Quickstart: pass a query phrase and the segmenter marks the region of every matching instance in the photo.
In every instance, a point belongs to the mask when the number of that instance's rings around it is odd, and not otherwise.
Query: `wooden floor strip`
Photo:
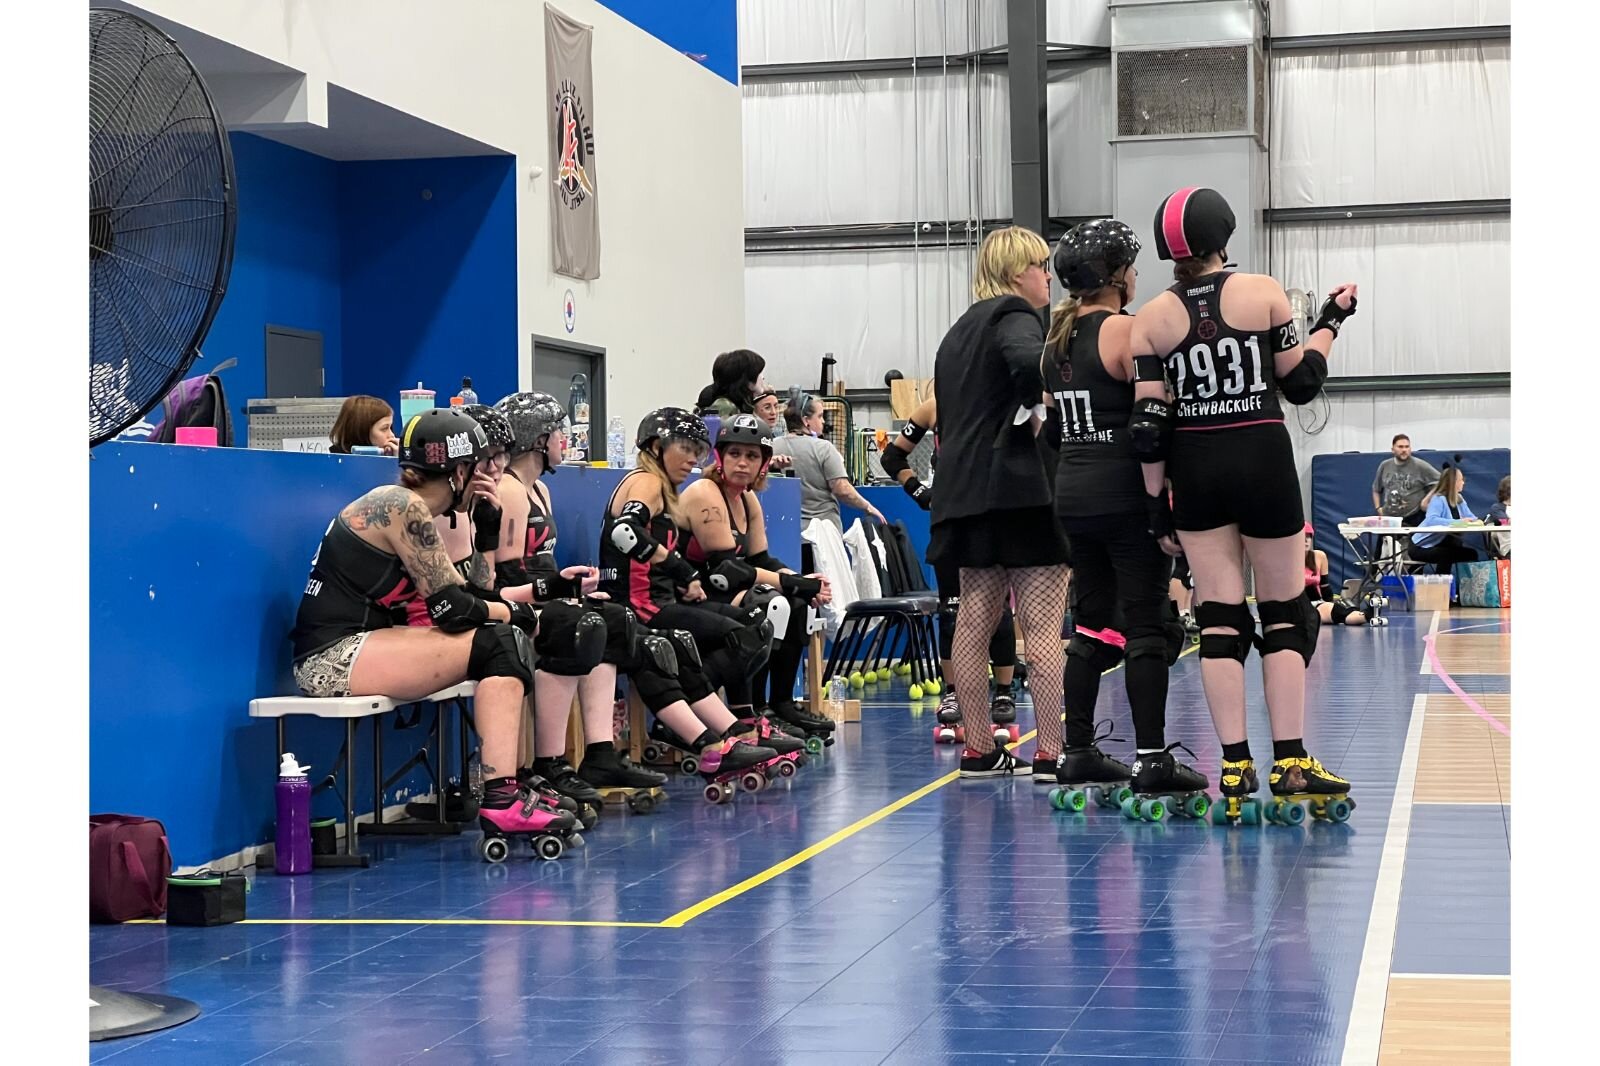
[[[1453,633],[1441,632],[1437,639],[1436,650],[1440,665],[1451,676],[1475,675],[1510,675],[1511,638],[1509,634]]]
[[[1511,803],[1510,738],[1500,733],[1476,715],[1435,715],[1435,706],[1452,706],[1459,709],[1461,704],[1452,694],[1430,694],[1418,764],[1416,801],[1420,803]],[[1493,712],[1502,706],[1509,717],[1509,698],[1504,696],[1484,697],[1485,709]]]
[[[1465,1066],[1496,1066],[1510,1062],[1510,978],[1452,977],[1442,976],[1425,978],[1394,976],[1389,981],[1379,1066],[1411,1066],[1415,1064]]]

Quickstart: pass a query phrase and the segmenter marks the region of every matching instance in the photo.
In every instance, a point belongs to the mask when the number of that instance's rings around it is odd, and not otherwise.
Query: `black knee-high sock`
[[[793,694],[801,660],[804,652],[804,643],[801,638],[791,635],[774,647],[768,664],[773,705],[793,702]]]
[[[1094,731],[1093,718],[1102,675],[1089,660],[1083,656],[1067,654],[1063,671],[1063,692],[1066,715],[1064,742],[1067,747],[1083,747],[1093,743]]]
[[[768,665],[762,667],[754,676],[752,684],[752,694],[754,702],[757,706],[768,705],[779,695],[775,687],[769,697],[770,659]]]
[[[1164,726],[1169,677],[1166,661],[1158,656],[1140,655],[1125,662],[1125,684],[1135,728],[1137,749],[1141,751],[1159,750],[1165,747]]]

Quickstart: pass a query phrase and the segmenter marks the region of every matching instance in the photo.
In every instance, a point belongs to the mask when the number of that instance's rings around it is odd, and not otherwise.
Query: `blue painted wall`
[[[250,698],[293,693],[288,636],[313,553],[331,517],[348,501],[396,475],[393,460],[112,442],[94,450],[91,461],[90,808],[162,819],[179,865],[195,865],[272,838],[274,725],[248,717]],[[560,470],[552,479],[562,562],[592,561],[598,545],[599,515],[622,472],[585,468]],[[778,481],[764,497],[775,554],[798,560],[799,484]],[[290,723],[290,748],[320,776],[333,767],[343,733],[340,724],[298,720]],[[357,811],[371,810],[370,737],[362,725],[355,794]],[[391,731],[384,744],[390,773],[420,746],[422,731]],[[342,809],[336,796],[326,791],[315,799],[316,816],[333,816]],[[425,776],[418,770],[385,798],[393,804],[400,789],[419,789]]]
[[[345,390],[380,395],[396,405],[398,392],[421,381],[438,393],[441,406],[458,390],[462,375],[472,376],[475,389],[488,404],[517,389],[517,312],[516,215],[513,156],[344,163],[339,166],[337,202],[342,265],[343,317],[343,375]]]
[[[203,374],[225,359],[237,358],[239,365],[223,373],[224,388],[235,411],[236,431],[243,446],[247,427],[238,410],[248,398],[265,396],[264,327],[271,324],[323,333],[328,395],[339,395],[342,346],[342,279],[337,195],[339,164],[254,135],[237,133],[229,135],[237,173],[239,203],[235,255],[226,293],[191,375]]]
[[[603,5],[678,51],[694,55],[705,55],[703,65],[731,83],[739,84],[737,0],[600,0]]]

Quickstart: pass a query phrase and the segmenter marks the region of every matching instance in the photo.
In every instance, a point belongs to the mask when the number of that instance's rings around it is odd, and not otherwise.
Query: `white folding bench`
[[[302,716],[343,720],[345,729],[343,798],[344,802],[345,843],[340,854],[314,856],[314,867],[367,867],[371,859],[355,850],[356,826],[353,802],[356,726],[358,720],[371,719],[373,723],[374,753],[374,823],[380,833],[386,829],[393,833],[398,827],[382,823],[382,800],[385,784],[383,775],[381,717],[402,705],[415,702],[460,703],[474,694],[476,683],[469,680],[433,693],[419,701],[398,702],[387,696],[313,697],[289,696],[252,699],[249,706],[250,717],[275,719],[276,725],[276,749],[273,766],[275,772],[286,749],[286,719]],[[443,787],[439,786],[438,825],[451,828],[427,830],[431,832],[456,832],[460,826],[444,821]],[[443,754],[441,713],[435,720],[434,738],[438,745],[442,772]],[[407,825],[403,832],[416,832]],[[465,720],[463,714],[463,739],[465,735]]]

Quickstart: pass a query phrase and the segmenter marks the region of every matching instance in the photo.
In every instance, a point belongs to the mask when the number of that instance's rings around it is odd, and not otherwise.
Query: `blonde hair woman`
[[[1038,735],[1033,777],[1054,782],[1054,765],[1061,746],[1062,652],[1058,638],[1067,596],[1067,545],[1054,516],[1049,482],[1035,439],[1042,422],[1040,357],[1046,334],[1042,310],[1050,304],[1049,250],[1042,237],[1024,228],[1012,227],[990,233],[980,249],[973,287],[974,302],[945,335],[935,359],[935,392],[940,434],[940,486],[933,499],[928,560],[936,567],[958,566],[962,600],[952,648],[953,671],[967,742],[959,770],[965,778],[1016,774],[1019,761],[995,741],[986,716],[988,645],[1009,596],[1014,595],[1024,634],[1036,635],[1028,649]]]

